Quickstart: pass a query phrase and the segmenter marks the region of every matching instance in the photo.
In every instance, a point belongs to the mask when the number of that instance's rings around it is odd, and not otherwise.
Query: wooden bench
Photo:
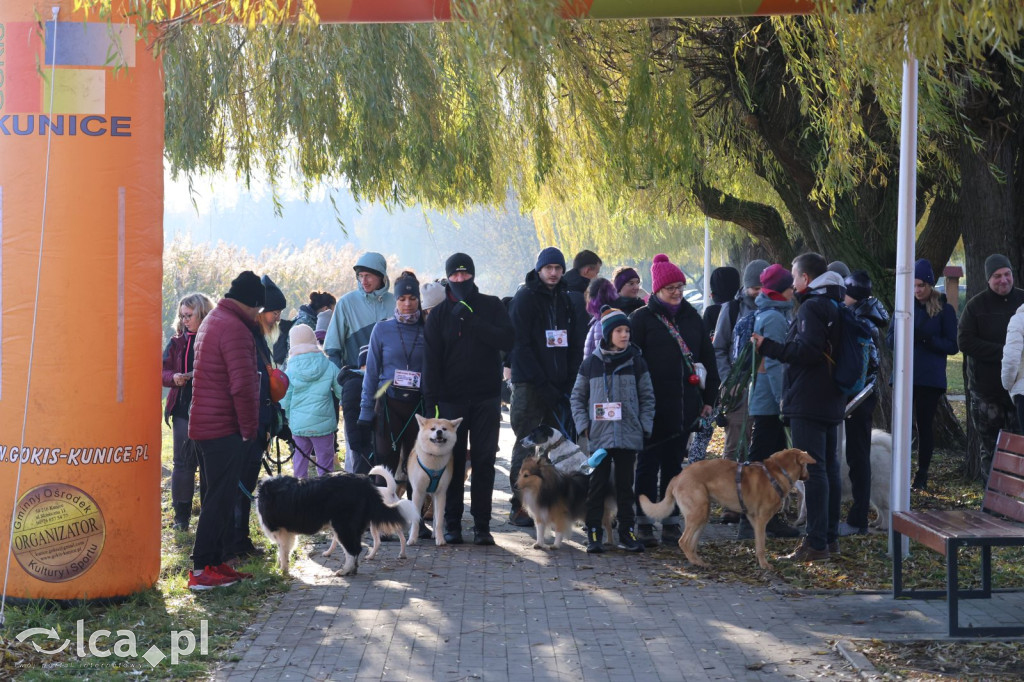
[[[947,596],[949,636],[1018,636],[1024,634],[1024,625],[979,627],[961,627],[959,621],[959,599],[991,598],[991,548],[995,546],[1024,546],[1024,483],[1024,437],[1000,431],[981,511],[967,510],[894,512],[892,516],[893,588],[894,597],[927,598]],[[947,567],[947,588],[945,592],[938,590],[904,590],[902,576],[902,539],[904,535],[945,556]],[[958,548],[972,546],[981,547],[981,589],[961,590],[959,583]]]

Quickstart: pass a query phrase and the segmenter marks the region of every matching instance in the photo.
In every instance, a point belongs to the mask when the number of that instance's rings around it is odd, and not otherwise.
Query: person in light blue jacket
[[[338,368],[347,369],[343,377],[342,414],[344,419],[346,447],[345,468],[349,473],[367,473],[371,467],[370,458],[372,447],[370,429],[358,426],[359,407],[363,377],[360,371],[359,350],[368,344],[372,330],[377,323],[391,317],[395,308],[395,297],[389,290],[390,283],[386,273],[386,259],[379,253],[367,252],[360,257],[354,267],[358,284],[357,289],[341,297],[337,304],[324,340],[324,352]]]
[[[414,274],[406,270],[396,279],[394,288],[397,299],[394,318],[377,324],[370,337],[362,389],[359,423],[368,427],[375,418],[374,436],[374,463],[383,465],[393,472],[398,480],[406,480],[406,459],[414,447],[419,430],[415,418],[416,413],[425,415],[420,384],[424,361],[424,320],[420,305],[420,285]],[[381,389],[386,389],[382,395],[377,395]]]
[[[296,449],[293,461],[293,473],[298,478],[305,478],[312,473],[323,475],[333,472],[336,458],[335,433],[337,429],[338,415],[335,400],[341,397],[342,389],[338,381],[338,371],[318,346],[313,329],[306,325],[293,325],[289,333],[290,350],[286,373],[289,380],[288,389],[281,403],[294,438]],[[314,472],[309,467],[310,461],[315,461]]]
[[[787,443],[784,425],[780,416],[780,408],[783,392],[784,363],[776,359],[757,356],[760,360],[756,372],[753,390],[749,391],[748,415],[753,421],[749,454],[749,462],[762,462],[776,452],[786,449]],[[793,308],[793,275],[781,265],[775,264],[763,270],[760,276],[762,287],[755,299],[756,312],[753,332],[781,343],[785,341],[789,327]],[[799,531],[786,523],[781,516],[775,515],[765,528],[769,537],[795,537],[799,535]],[[740,521],[737,533],[737,539],[754,539],[753,529],[745,515]]]

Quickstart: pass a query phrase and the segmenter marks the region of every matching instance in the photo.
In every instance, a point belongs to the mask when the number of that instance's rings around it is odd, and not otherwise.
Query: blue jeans
[[[806,484],[807,528],[807,543],[815,550],[825,550],[828,544],[836,540],[841,506],[841,489],[840,468],[837,453],[837,425],[809,419],[791,418],[790,425],[793,447],[806,450],[817,462],[808,466],[809,478]]]

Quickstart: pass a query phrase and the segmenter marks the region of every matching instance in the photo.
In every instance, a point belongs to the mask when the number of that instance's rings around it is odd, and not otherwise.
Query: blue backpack
[[[838,388],[847,396],[854,396],[866,386],[872,352],[874,345],[870,329],[865,323],[861,321],[849,307],[833,300],[838,310],[839,315],[837,331],[839,341],[838,346],[831,348],[831,356],[826,355],[833,367],[833,378]]]
[[[736,364],[739,359],[741,354],[750,344],[750,340],[754,330],[758,309],[745,314],[736,321],[733,328],[732,344],[730,350],[730,359],[732,364]]]

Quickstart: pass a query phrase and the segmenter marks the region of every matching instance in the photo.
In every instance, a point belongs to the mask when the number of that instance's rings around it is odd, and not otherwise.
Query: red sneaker
[[[226,563],[222,563],[222,564],[212,567],[212,570],[224,576],[238,580],[252,578],[252,574],[250,573],[238,571]]]
[[[207,566],[198,576],[194,571],[190,571],[189,576],[189,589],[193,591],[203,591],[231,585],[238,581],[236,578],[232,578],[217,572],[214,568]]]

